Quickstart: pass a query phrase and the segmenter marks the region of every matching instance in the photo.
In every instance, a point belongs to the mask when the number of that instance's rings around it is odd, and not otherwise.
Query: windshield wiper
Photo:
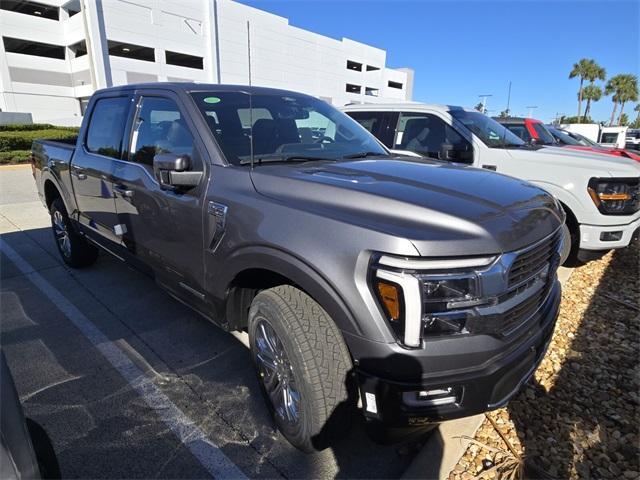
[[[361,152],[350,154],[345,155],[341,158],[348,159],[366,158],[372,156],[387,156],[389,155],[385,153],[381,153],[370,151],[364,151],[366,152]]]
[[[336,159],[321,157],[312,156],[296,155],[289,156],[280,156],[260,157],[256,157],[253,159],[253,163],[259,165],[263,163],[283,162],[296,162],[319,161],[336,161]],[[240,161],[240,165],[252,164],[251,159],[244,159]]]

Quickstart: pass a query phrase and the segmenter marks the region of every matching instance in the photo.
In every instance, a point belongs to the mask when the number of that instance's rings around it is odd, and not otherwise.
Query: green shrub
[[[0,152],[0,165],[5,164],[27,163],[30,162],[30,150],[14,150],[16,151]]]
[[[38,130],[12,131],[4,131],[0,132],[0,152],[6,152],[20,150],[30,150],[33,141],[37,139],[44,139],[58,141],[74,141],[77,137],[78,129],[60,128],[48,128],[50,129]]]
[[[9,125],[0,125],[0,132],[13,131],[22,131],[45,130],[55,129],[66,130],[73,130],[77,131],[77,127],[60,127],[49,124],[11,124]]]

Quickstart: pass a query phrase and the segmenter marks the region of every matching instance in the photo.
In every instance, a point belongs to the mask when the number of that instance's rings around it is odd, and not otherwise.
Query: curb
[[[28,168],[32,168],[30,163],[23,163],[21,164],[16,164],[0,165],[0,171],[5,170],[19,170]]]

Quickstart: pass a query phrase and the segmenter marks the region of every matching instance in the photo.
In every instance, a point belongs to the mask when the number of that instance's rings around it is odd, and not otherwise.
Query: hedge
[[[53,127],[40,130],[26,130],[0,131],[0,152],[7,152],[21,150],[30,150],[34,140],[39,139],[44,139],[58,141],[74,141],[77,137],[78,129],[62,128]]]
[[[9,164],[28,163],[30,160],[30,150],[14,150],[16,151],[0,152],[0,165],[5,164]]]
[[[56,126],[49,124],[11,124],[9,125],[0,125],[0,132],[17,131],[47,130],[54,129],[76,131],[79,129],[76,127],[64,127]]]

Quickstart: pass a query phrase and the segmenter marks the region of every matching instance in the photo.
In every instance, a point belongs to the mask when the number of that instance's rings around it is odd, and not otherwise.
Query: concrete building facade
[[[396,102],[412,99],[413,70],[386,68],[386,51],[345,38],[337,40],[290,25],[287,19],[231,0],[42,0],[36,2],[21,0],[1,0],[0,5],[0,111],[31,113],[34,121],[62,124],[78,124],[92,91],[108,86],[151,81],[190,81],[276,87],[307,93],[324,99],[335,105],[370,102]]]

